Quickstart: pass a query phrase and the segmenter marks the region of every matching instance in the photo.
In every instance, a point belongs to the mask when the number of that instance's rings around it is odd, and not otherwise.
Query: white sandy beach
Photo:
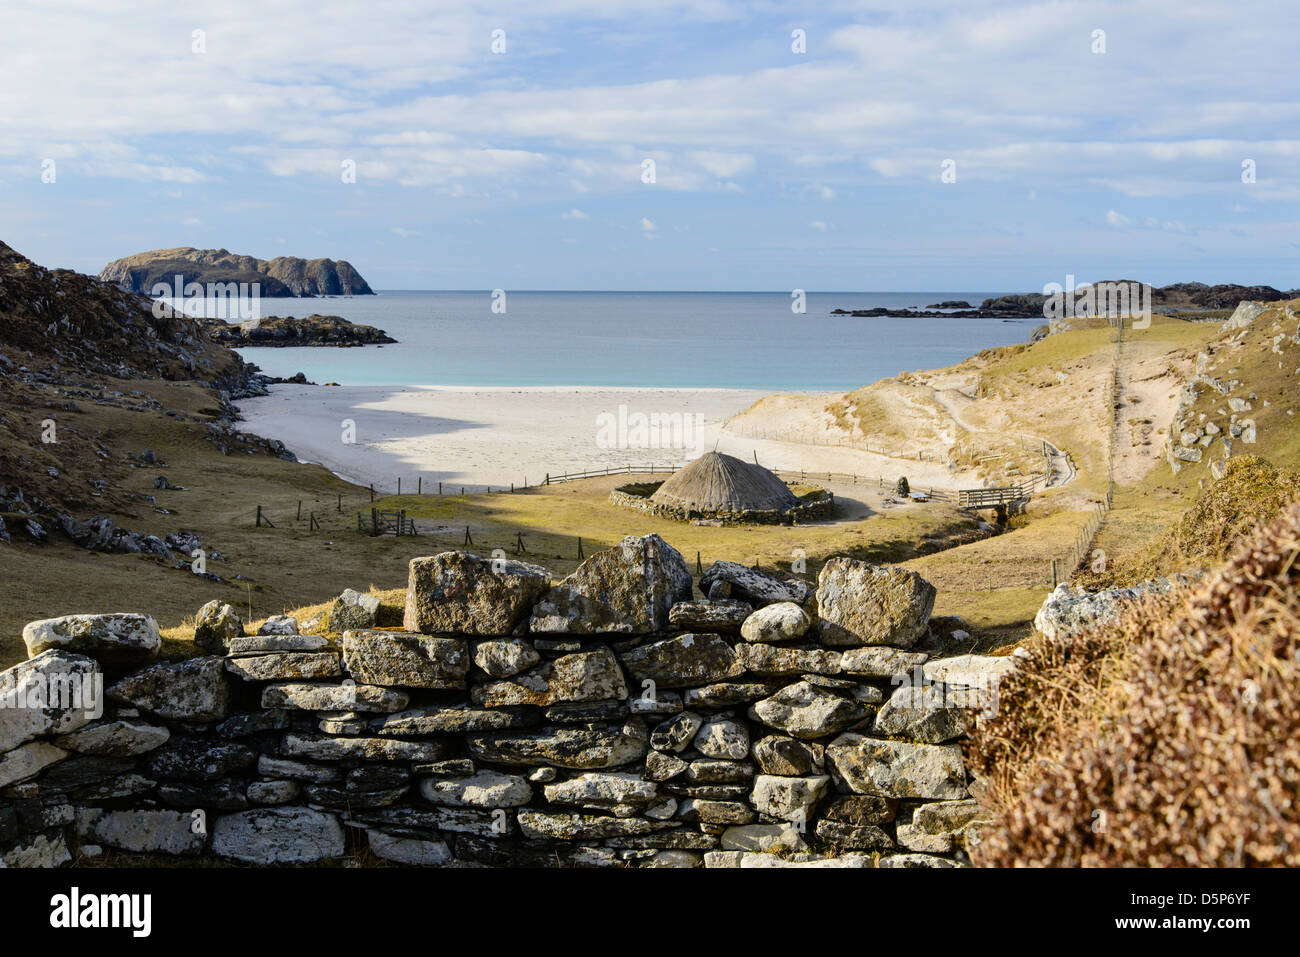
[[[489,388],[277,385],[269,396],[241,401],[245,430],[282,441],[303,461],[319,463],[352,482],[392,493],[400,475],[403,491],[415,491],[418,476],[428,491],[442,481],[447,487],[474,489],[538,483],[545,475],[605,468],[677,466],[713,448],[778,469],[844,472],[870,476],[907,474],[914,483],[946,487],[952,482],[943,466],[890,459],[851,449],[747,438],[724,431],[720,426],[729,417],[744,410],[766,393],[746,390],[655,389],[577,387]],[[347,442],[347,421],[354,423],[355,442]]]

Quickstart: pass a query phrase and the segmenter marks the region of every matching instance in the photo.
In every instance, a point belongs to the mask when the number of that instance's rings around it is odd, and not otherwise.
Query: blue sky
[[[1030,290],[1075,277],[1300,285],[1300,71],[1295,68],[1295,2],[964,2],[739,4],[721,0],[539,0],[518,4],[437,3],[408,0],[111,4],[8,0],[0,43],[0,238],[39,262],[93,272],[120,255],[169,246],[221,247],[266,258],[281,255],[346,258],[377,288],[523,289]],[[641,182],[644,159],[656,161],[656,183]],[[805,31],[806,54],[792,51],[792,30]],[[358,181],[342,183],[343,161],[355,161]],[[493,30],[505,30],[506,52],[492,52]],[[54,160],[55,182],[41,182],[44,161]],[[1254,160],[1255,182],[1242,182],[1244,161]],[[955,182],[943,182],[944,161],[954,161]]]

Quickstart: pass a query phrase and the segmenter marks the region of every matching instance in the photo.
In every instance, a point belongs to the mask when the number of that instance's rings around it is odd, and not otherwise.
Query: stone
[[[82,808],[77,811],[76,831],[79,838],[133,853],[159,853],[171,855],[192,855],[202,853],[205,845],[205,832],[194,833],[192,814],[180,811],[158,810],[107,810]]]
[[[808,672],[833,675],[840,672],[840,652],[817,649],[802,649],[779,647],[766,644],[741,644],[735,648],[736,657],[745,670],[757,675],[778,676],[798,674]]]
[[[667,630],[671,606],[691,597],[693,583],[682,555],[654,534],[642,537],[629,536],[612,548],[598,552],[588,558],[570,575],[546,592],[533,609],[529,630],[536,633],[592,634],[611,633],[646,634]]]
[[[694,738],[694,746],[700,753],[713,758],[739,760],[748,756],[750,743],[748,731],[744,725],[732,720],[719,718],[707,721],[701,726]]]
[[[245,785],[232,779],[200,784],[192,784],[175,782],[158,784],[157,794],[160,801],[170,806],[184,809],[203,808],[221,811],[243,810],[249,806]]]
[[[477,759],[491,763],[513,766],[550,765],[578,770],[595,770],[619,766],[643,760],[648,750],[648,735],[641,719],[633,718],[620,728],[597,728],[591,729],[542,727],[537,731],[472,735],[467,737],[468,750]]]
[[[296,616],[274,615],[268,617],[258,629],[258,636],[299,636],[299,624]]]
[[[635,683],[639,684],[647,680],[653,681],[656,687],[680,688],[706,684],[741,675],[744,669],[731,645],[719,635],[687,634],[678,637],[654,642],[637,647],[622,654],[622,662]]]
[[[482,810],[469,808],[432,807],[428,808],[388,808],[370,811],[356,816],[368,824],[377,824],[408,829],[422,829],[427,831],[460,833],[492,838],[507,837],[514,833],[515,829],[512,813],[503,809]]]
[[[71,733],[56,738],[54,742],[58,747],[81,754],[122,757],[144,754],[164,745],[170,737],[170,731],[165,727],[132,720],[120,719],[93,723]]]
[[[552,767],[541,767],[530,772],[528,776],[529,781],[533,783],[549,783],[557,779],[558,771]]]
[[[679,803],[678,816],[681,820],[690,823],[729,825],[742,825],[751,823],[755,817],[754,811],[745,804],[734,801],[713,800],[697,798],[689,798]]]
[[[951,853],[957,846],[956,834],[948,832],[943,832],[935,834],[929,833],[911,824],[897,824],[896,831],[897,843],[909,851],[939,854]]]
[[[407,797],[408,789],[406,785],[392,788],[358,791],[352,788],[317,784],[303,785],[304,799],[312,807],[323,810],[350,813],[356,811],[382,808],[392,806]]]
[[[212,850],[217,855],[259,865],[309,863],[341,857],[345,850],[343,829],[334,815],[299,807],[260,808],[218,817],[213,828]]]
[[[1067,582],[1060,583],[1045,599],[1034,619],[1035,628],[1049,639],[1065,641],[1090,628],[1115,624],[1126,607],[1148,595],[1167,593],[1195,581],[1198,576],[1185,574],[1160,578],[1128,587],[1110,588],[1092,592],[1074,588]],[[1200,452],[1199,448],[1196,452],[1199,461]]]
[[[248,800],[253,804],[267,806],[281,805],[289,803],[297,798],[301,790],[299,782],[291,780],[270,780],[268,781],[254,781],[249,784],[246,792]]]
[[[875,850],[892,849],[896,845],[887,832],[877,825],[856,825],[822,819],[817,822],[815,832],[818,838],[843,850]]]
[[[461,778],[442,778],[432,777],[423,779],[418,787],[423,798],[436,805],[454,807],[496,808],[513,807],[527,804],[532,797],[532,787],[525,778],[488,770],[480,770],[470,776]]]
[[[236,738],[265,732],[282,730],[290,726],[290,712],[282,709],[271,709],[237,714],[227,719],[217,726],[216,733],[222,738]]]
[[[458,638],[431,637],[409,632],[393,632],[374,630],[349,630],[343,636],[344,667],[356,679],[367,684],[432,689],[465,689],[470,662],[468,642]]]
[[[727,590],[731,598],[747,602],[756,608],[780,602],[792,602],[802,605],[809,595],[808,583],[796,581],[784,581],[774,576],[737,563],[724,561],[715,563],[701,575],[700,589],[711,596],[714,584],[724,583],[730,586]]]
[[[251,769],[258,758],[253,750],[241,744],[228,742],[217,742],[194,738],[181,738],[173,740],[152,755],[147,766],[147,773],[152,777],[163,780],[198,781],[207,782],[230,776]]]
[[[349,588],[344,590],[332,604],[329,613],[329,631],[341,633],[350,630],[372,629],[377,625],[380,603],[378,598]]]
[[[825,793],[830,782],[830,776],[791,777],[768,775],[759,775],[754,778],[751,803],[758,812],[767,816],[795,822],[806,822],[811,820],[816,806]]]
[[[887,824],[895,819],[898,807],[898,800],[875,795],[842,795],[831,799],[822,809],[822,819],[852,825]]]
[[[629,698],[629,712],[635,715],[656,716],[670,715],[680,713],[683,709],[682,695],[673,691],[660,691],[656,689],[656,693],[652,696],[643,695],[633,698]]]
[[[395,761],[437,761],[446,756],[447,746],[439,742],[413,742],[382,738],[359,737],[339,738],[316,734],[291,732],[286,734],[282,743],[281,753],[286,757],[325,761],[348,760]]]
[[[953,868],[961,866],[956,861],[927,854],[915,853],[895,854],[880,858],[876,864],[877,868]]]
[[[645,861],[636,863],[636,867],[653,868],[699,868],[703,866],[702,856],[696,852],[673,849],[663,849],[654,852],[654,856]]]
[[[22,635],[30,659],[50,649],[89,656],[110,667],[136,666],[156,658],[161,647],[161,640],[157,623],[150,616],[128,613],[90,615],[73,615],[31,622],[24,626]]]
[[[375,734],[399,736],[421,736],[431,734],[453,734],[505,730],[528,727],[538,723],[536,713],[523,708],[475,709],[464,706],[458,707],[429,706],[395,713],[372,719],[369,726]]]
[[[517,823],[525,837],[543,840],[589,840],[646,834],[674,827],[672,821],[657,821],[640,818],[620,818],[583,814],[553,813],[528,809],[517,812]]]
[[[470,695],[475,704],[490,708],[515,705],[530,705],[544,707],[567,702],[586,702],[628,698],[628,688],[619,662],[610,649],[602,646],[588,651],[564,655],[516,678],[497,682],[474,688]]]
[[[752,752],[755,761],[762,773],[787,776],[805,776],[814,771],[821,772],[824,752],[821,746],[783,736],[769,735],[753,743]]]
[[[376,829],[367,829],[367,838],[370,850],[376,857],[402,864],[425,867],[445,864],[452,860],[452,852],[445,841],[424,839],[399,833],[389,833]]]
[[[402,711],[409,705],[409,696],[402,692],[378,686],[347,682],[339,685],[300,683],[280,683],[267,685],[262,691],[261,708],[283,708],[312,711],[349,711],[387,713]]]
[[[51,649],[0,673],[0,753],[9,751],[38,737],[68,733],[83,727],[100,716],[103,709],[102,677],[96,662],[92,658]]]
[[[331,652],[289,652],[281,653],[227,658],[226,670],[244,680],[257,681],[306,680],[338,677],[342,675],[338,654]]]
[[[695,735],[703,723],[703,718],[692,712],[683,712],[655,726],[650,735],[650,745],[657,750],[680,752],[690,745]]]
[[[741,629],[741,635],[746,641],[767,643],[797,640],[805,635],[811,627],[811,619],[801,606],[793,602],[777,602],[761,608],[751,614],[745,621]]]
[[[338,767],[314,765],[302,762],[262,755],[258,758],[257,773],[264,778],[303,781],[315,783],[326,783],[341,780],[344,772]]]
[[[361,736],[368,730],[369,715],[363,713],[350,711],[322,715],[317,724],[317,730],[327,735],[348,736]]]
[[[214,600],[203,605],[197,614],[194,627],[194,643],[203,650],[214,655],[223,655],[227,653],[229,642],[233,639],[244,635],[244,624],[238,613],[231,605]]]
[[[473,654],[474,663],[491,677],[500,679],[510,677],[528,669],[540,661],[541,657],[530,642],[520,639],[492,639],[475,643]]]
[[[647,817],[654,820],[667,820],[673,818],[676,814],[678,807],[678,801],[674,798],[667,798],[644,809],[643,813]]]
[[[723,850],[761,853],[784,852],[805,852],[808,848],[807,843],[798,829],[790,824],[750,824],[727,828],[721,835],[720,846]]]
[[[752,763],[725,759],[702,759],[690,762],[686,770],[685,781],[692,784],[747,784],[754,775],[756,769]]]
[[[38,834],[6,851],[0,852],[0,868],[38,868],[51,869],[59,867],[72,860],[62,833],[57,832],[52,835]]]
[[[752,612],[754,607],[745,602],[731,600],[707,601],[685,601],[674,604],[669,612],[669,624],[672,629],[681,631],[734,633],[740,631],[742,625]]]
[[[841,655],[840,664],[841,673],[856,675],[872,678],[892,678],[899,675],[910,675],[927,661],[929,656],[925,653],[904,651],[899,649],[881,646],[864,646],[845,650]]]
[[[132,759],[95,756],[73,755],[62,760],[44,772],[39,782],[39,790],[44,794],[78,793],[86,787],[99,785],[108,780],[129,773],[135,769],[135,763]]]
[[[544,786],[543,792],[547,801],[554,804],[571,805],[588,808],[609,809],[622,805],[643,808],[659,801],[659,788],[655,782],[643,780],[639,775],[632,773],[606,772],[589,772],[573,778]]]
[[[272,633],[245,637],[237,637],[229,639],[227,654],[231,656],[255,654],[269,654],[287,652],[309,652],[323,650],[329,646],[329,641],[324,636],[293,634],[287,635]]]
[[[830,743],[825,751],[828,766],[841,790],[896,798],[959,799],[967,796],[966,775],[959,746],[918,744],[874,739],[846,732]]]
[[[752,702],[770,695],[776,690],[776,686],[770,684],[753,682],[747,683],[723,682],[690,689],[685,692],[684,698],[685,706],[712,709],[731,707],[735,705]]]
[[[967,695],[960,695],[942,685],[904,685],[899,687],[877,713],[873,730],[877,735],[903,738],[928,744],[941,744],[967,734],[975,726],[975,711],[962,706],[972,699]]]
[[[888,645],[908,649],[925,635],[936,592],[932,585],[915,572],[893,566],[878,566],[844,557],[829,559],[820,573],[817,596],[821,641],[832,646]]]
[[[995,692],[999,681],[1017,667],[1017,659],[1014,655],[998,656],[964,655],[955,657],[932,660],[923,665],[922,672],[924,680],[958,687],[978,689]]]
[[[866,719],[870,714],[869,709],[859,701],[840,692],[825,689],[804,680],[783,688],[771,697],[755,703],[751,708],[751,716],[766,725],[779,729],[796,738],[809,739],[828,736]]]
[[[687,762],[676,756],[659,751],[652,751],[647,755],[644,776],[649,780],[660,782],[672,779],[686,771],[689,766]]]
[[[0,756],[0,788],[32,778],[47,768],[67,758],[67,752],[45,741],[30,741]]]
[[[933,834],[948,831],[957,831],[978,818],[983,811],[976,800],[959,800],[957,801],[939,801],[921,805],[914,811],[912,823],[925,832]]]
[[[165,719],[201,722],[226,718],[230,699],[230,688],[225,676],[223,659],[216,657],[200,657],[176,663],[158,664],[129,676],[108,689],[109,697]]]
[[[409,566],[409,581],[403,625],[408,631],[435,634],[508,636],[528,617],[535,603],[551,586],[551,573],[542,567],[511,559],[485,559],[467,552],[451,551],[434,556],[412,559]]]
[[[627,700],[619,699],[598,701],[563,702],[546,707],[542,714],[548,723],[586,725],[624,720],[631,714]]]

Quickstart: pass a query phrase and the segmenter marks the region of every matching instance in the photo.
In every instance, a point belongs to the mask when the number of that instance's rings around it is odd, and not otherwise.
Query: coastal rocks
[[[31,622],[24,627],[22,636],[30,658],[52,649],[87,655],[108,666],[136,666],[157,657],[161,644],[157,623],[152,618],[141,614],[120,613],[92,615],[74,615]]]
[[[826,747],[826,760],[838,786],[848,792],[898,798],[957,799],[966,798],[965,771],[959,746],[918,744],[868,738],[859,734],[844,733]]]
[[[802,637],[811,627],[811,620],[803,608],[793,602],[778,602],[766,606],[754,612],[746,618],[741,629],[741,635],[747,642],[779,642],[796,640]]]
[[[628,536],[615,547],[597,553],[587,559],[569,576],[548,591],[533,609],[529,630],[538,633],[592,634],[611,633],[646,634],[665,630],[669,624],[669,611],[674,604],[691,599],[692,580],[681,555],[656,534],[642,537]]]
[[[500,679],[510,677],[531,667],[540,661],[541,657],[532,644],[520,639],[495,639],[478,642],[474,647],[473,656],[474,663],[491,677]]]
[[[738,632],[754,608],[746,602],[723,599],[715,601],[683,601],[672,606],[669,613],[669,622],[672,628],[687,631],[731,633]]]
[[[260,865],[308,863],[340,857],[345,849],[343,830],[336,816],[301,807],[286,808],[261,808],[223,816],[217,819],[213,831],[212,850],[220,856]]]
[[[329,628],[335,632],[344,632],[350,630],[374,628],[377,624],[380,605],[379,598],[348,588],[344,590],[332,604],[329,613]]]
[[[820,572],[817,596],[822,642],[832,646],[886,645],[907,649],[924,636],[936,593],[934,587],[914,572],[891,566],[878,566],[842,557],[829,560]]]
[[[408,632],[360,630],[344,632],[343,639],[344,668],[359,681],[370,684],[432,689],[464,689],[470,662],[468,644],[465,639],[430,637]]]
[[[194,641],[197,646],[211,654],[218,655],[226,655],[230,640],[244,635],[244,623],[232,606],[214,600],[201,607],[196,617],[194,629]]]
[[[779,602],[791,602],[801,605],[808,599],[809,589],[807,583],[795,580],[784,581],[771,575],[734,562],[715,562],[701,577],[700,589],[711,597],[715,585],[723,584],[729,598],[747,602],[756,608]]]
[[[815,685],[805,680],[789,685],[770,697],[755,703],[751,710],[752,717],[771,727],[779,729],[796,738],[811,739],[830,735],[849,727],[869,716],[870,712],[861,702],[846,694]]]
[[[0,754],[41,736],[67,733],[78,729],[97,718],[102,707],[102,679],[95,661],[83,656],[56,650],[49,650],[0,673]]]
[[[744,668],[731,644],[718,635],[704,634],[688,634],[643,645],[623,654],[622,662],[635,682],[653,681],[657,687],[678,688],[711,683],[743,674]]]
[[[534,604],[551,586],[550,573],[542,567],[510,559],[484,559],[467,552],[446,552],[430,557],[412,559],[409,568],[409,581],[403,627],[410,631],[428,634],[450,634],[496,636],[509,636],[521,622],[526,620]]]
[[[218,720],[227,716],[230,702],[230,689],[226,680],[223,659],[216,657],[201,657],[178,663],[159,664],[125,678],[108,689],[109,697],[165,719],[196,721]]]

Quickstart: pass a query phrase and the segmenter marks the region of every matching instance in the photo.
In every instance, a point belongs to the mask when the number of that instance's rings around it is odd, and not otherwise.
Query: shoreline
[[[891,478],[905,470],[913,482],[946,487],[952,479],[940,465],[889,458],[850,448],[751,438],[725,431],[722,424],[774,392],[765,390],[567,386],[319,386],[275,384],[269,395],[238,401],[243,430],[281,441],[305,464],[318,464],[348,482],[390,494],[401,477],[403,489],[435,489],[438,483],[478,491],[539,483],[545,476],[610,468],[675,468],[714,448],[774,469],[850,473]],[[810,396],[834,394],[829,392],[779,393]]]

